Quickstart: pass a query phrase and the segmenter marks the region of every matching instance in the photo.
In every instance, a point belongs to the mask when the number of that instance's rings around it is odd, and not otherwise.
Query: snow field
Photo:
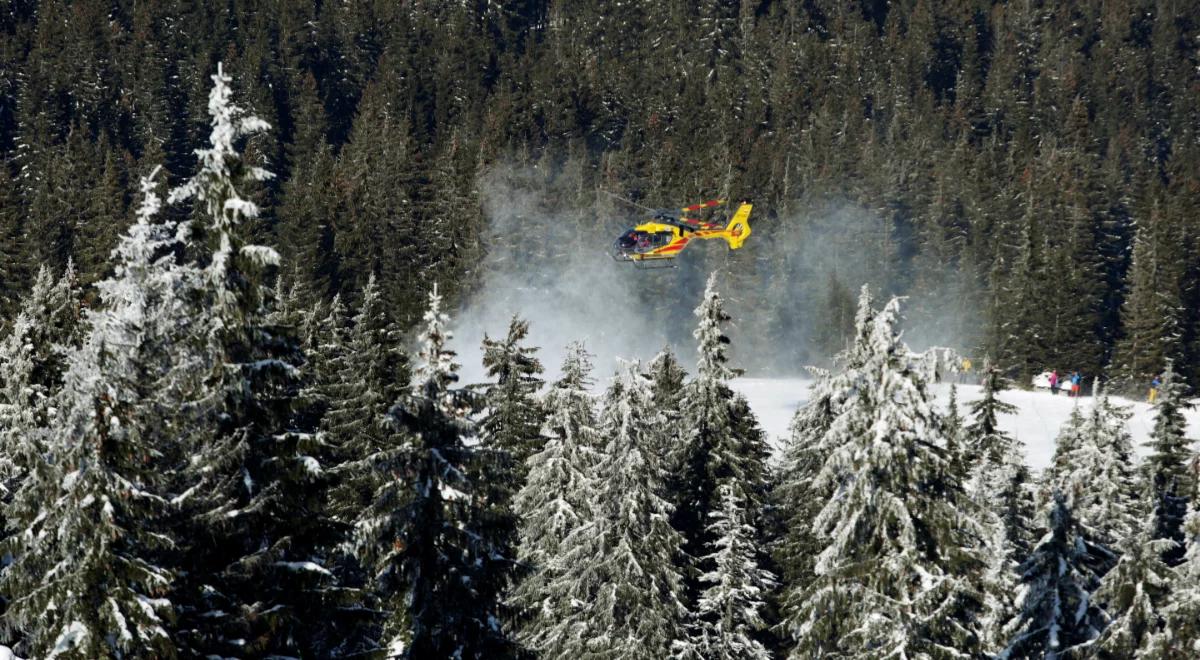
[[[1053,395],[1045,391],[1013,390],[1004,391],[999,398],[1018,407],[1019,414],[999,416],[1000,428],[1011,434],[1022,443],[1027,462],[1033,470],[1040,471],[1050,464],[1055,448],[1055,439],[1076,404],[1089,408],[1092,401],[1091,397],[1071,398],[1062,393]],[[740,378],[730,382],[733,388],[747,397],[772,447],[778,452],[787,441],[791,419],[796,409],[807,402],[811,381],[803,378]],[[1145,456],[1150,450],[1143,446],[1153,430],[1155,411],[1146,401],[1135,401],[1113,396],[1112,402],[1128,407],[1133,416],[1127,422],[1138,456]],[[969,416],[966,405],[982,396],[979,385],[958,385],[958,401],[961,415]],[[942,383],[932,387],[939,410],[945,412],[951,384]],[[1185,410],[1190,436],[1200,432],[1200,408]]]

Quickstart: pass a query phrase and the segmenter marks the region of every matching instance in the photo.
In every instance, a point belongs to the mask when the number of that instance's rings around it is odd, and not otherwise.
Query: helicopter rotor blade
[[[717,206],[724,204],[727,200],[720,199],[716,199],[688,206],[681,209],[682,212],[689,212]]]
[[[616,194],[605,190],[599,190],[599,192],[603,193],[615,199],[649,212],[654,212],[657,210]]]

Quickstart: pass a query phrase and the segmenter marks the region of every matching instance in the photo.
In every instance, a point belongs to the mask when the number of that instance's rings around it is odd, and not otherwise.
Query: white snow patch
[[[446,501],[465,501],[470,499],[467,494],[444,483],[440,483],[439,487],[442,499]]]
[[[319,476],[322,472],[322,470],[319,462],[316,458],[302,454],[299,458],[307,473],[314,476]]]
[[[1046,391],[1031,391],[1014,389],[1003,392],[999,398],[1018,407],[1018,414],[999,416],[999,427],[1022,442],[1028,465],[1037,472],[1048,466],[1053,456],[1057,435],[1076,404],[1090,407],[1091,397],[1071,398],[1064,393],[1053,395]],[[812,381],[801,378],[740,378],[730,382],[733,388],[747,397],[761,426],[767,434],[769,443],[777,453],[787,442],[791,420],[795,410],[807,402]],[[1138,456],[1146,456],[1150,450],[1145,445],[1153,429],[1156,412],[1149,403],[1112,396],[1111,401],[1122,406],[1128,406],[1132,415],[1127,423]],[[982,389],[976,385],[962,384],[958,386],[958,403],[961,416],[969,417],[968,404],[980,398]],[[1200,407],[1184,411],[1191,438],[1200,435]],[[942,383],[932,387],[939,411],[945,412],[951,384]]]
[[[280,261],[280,256],[278,252],[270,247],[259,245],[248,245],[241,248],[241,253],[249,258],[258,265],[278,266]]]
[[[302,562],[275,562],[275,565],[282,567],[294,572],[313,572],[328,576],[332,576],[331,572],[320,565],[310,561],[304,561]]]
[[[52,659],[81,645],[84,640],[89,636],[89,631],[82,622],[77,621],[73,621],[60,633],[51,652],[47,657],[48,660]]]

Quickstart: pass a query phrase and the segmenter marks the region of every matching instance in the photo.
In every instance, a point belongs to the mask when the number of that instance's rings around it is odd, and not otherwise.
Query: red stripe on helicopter
[[[720,205],[724,203],[724,200],[717,199],[704,202],[690,206],[685,207],[681,210],[685,212],[708,208]]]

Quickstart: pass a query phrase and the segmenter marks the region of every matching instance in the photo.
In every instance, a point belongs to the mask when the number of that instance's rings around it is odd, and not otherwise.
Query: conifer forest
[[[1196,660],[1200,653],[1200,5],[1185,0],[6,0],[0,8],[0,659],[341,658],[431,660]],[[614,249],[652,214],[681,243],[660,270]],[[753,230],[734,241],[686,241],[731,228],[740,207]],[[763,393],[786,401],[780,426]],[[727,200],[689,221],[692,203]]]

